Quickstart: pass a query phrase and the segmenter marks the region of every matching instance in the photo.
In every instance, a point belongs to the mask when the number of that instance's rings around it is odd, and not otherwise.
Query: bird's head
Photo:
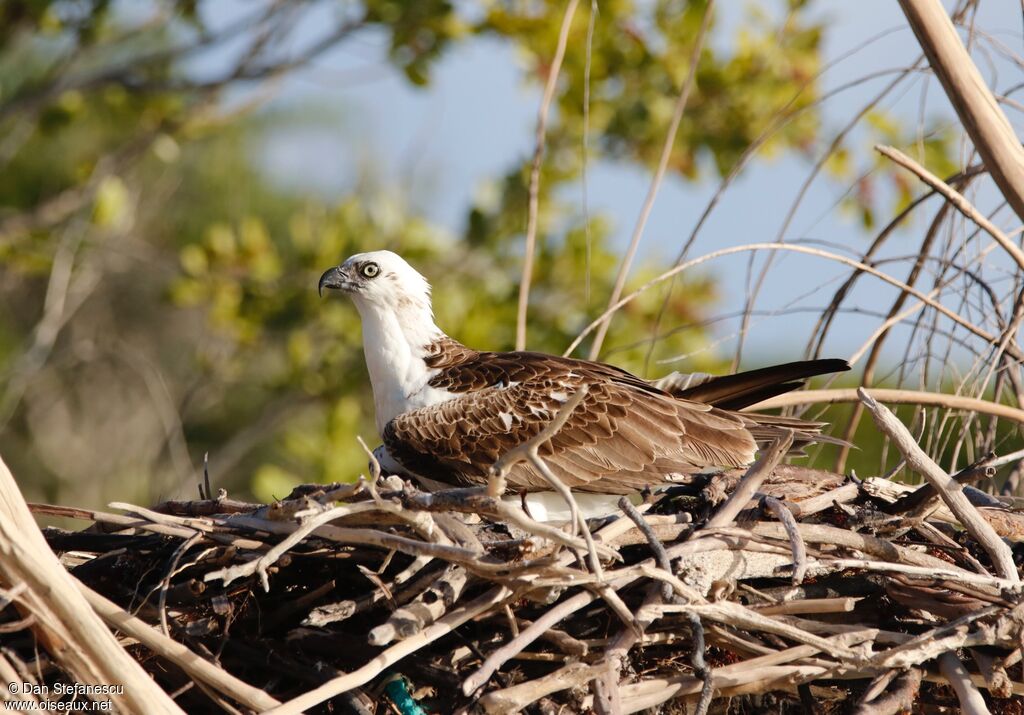
[[[398,255],[390,251],[382,250],[353,255],[338,266],[329,269],[320,277],[318,289],[322,296],[324,288],[343,291],[358,305],[399,312],[431,310],[430,286],[427,280]]]

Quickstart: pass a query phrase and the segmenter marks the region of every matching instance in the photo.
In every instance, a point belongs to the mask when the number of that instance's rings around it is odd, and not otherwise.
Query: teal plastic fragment
[[[427,715],[426,711],[421,707],[413,697],[409,689],[409,685],[405,677],[399,674],[394,674],[386,683],[384,690],[385,694],[395,705],[398,709],[401,715]]]

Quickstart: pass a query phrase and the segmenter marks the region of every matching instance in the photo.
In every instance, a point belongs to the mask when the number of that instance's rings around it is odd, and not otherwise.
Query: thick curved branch
[[[945,9],[939,0],[900,0],[900,4],[929,62],[986,166],[1005,197],[1018,216],[1024,219],[1024,148],[969,55]]]
[[[896,404],[911,404],[965,410],[1011,420],[1024,425],[1024,410],[1010,406],[967,396],[912,390],[871,388],[871,395],[881,402]],[[754,411],[809,404],[856,402],[860,400],[855,387],[834,389],[804,390],[776,396],[757,404],[750,409]]]

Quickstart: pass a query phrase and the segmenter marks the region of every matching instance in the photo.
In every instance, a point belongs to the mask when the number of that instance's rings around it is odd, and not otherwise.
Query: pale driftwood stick
[[[941,684],[948,684],[947,679],[940,673],[933,673],[927,672],[923,674],[922,679],[929,682],[933,682]],[[982,675],[972,673],[968,673],[970,681],[976,686],[980,688],[986,688],[987,686]],[[1015,681],[1011,683],[1013,695],[1019,696],[1024,695],[1024,683]]]
[[[888,670],[875,677],[863,693],[860,699],[860,703],[868,703],[874,700],[881,694],[882,694],[892,681],[896,678],[899,673],[897,670]]]
[[[1024,515],[1009,510],[998,501],[999,506],[991,506],[995,498],[967,485],[963,490],[968,500],[979,509],[981,515],[1000,536],[1016,541],[1024,541]],[[867,494],[887,502],[894,502],[906,493],[914,491],[914,487],[873,477],[864,480],[862,488]],[[958,524],[956,516],[942,503],[929,516],[929,520]]]
[[[7,683],[26,683],[34,687],[38,685],[34,678],[28,678],[14,667],[4,652],[0,651],[0,682]],[[36,703],[40,700],[34,693],[32,687],[19,688],[18,692],[12,693],[9,687],[0,689],[0,698],[6,702],[10,701],[22,703]],[[20,708],[21,711],[28,712],[31,705],[27,705]]]
[[[821,558],[810,567],[815,572],[819,567],[829,571],[851,569],[861,569],[883,573],[899,573],[926,579],[942,579],[995,589],[1006,589],[1012,591],[1020,591],[1020,583],[959,569],[950,563],[949,568],[923,567],[863,559],[829,558]]]
[[[840,613],[853,611],[861,597],[839,597],[837,598],[811,599],[802,599],[761,606],[752,606],[753,610],[763,615],[827,613]]]
[[[46,542],[6,465],[0,460],[0,584],[12,587],[24,582],[27,587],[19,601],[38,618],[33,628],[43,646],[79,683],[123,685],[123,693],[104,695],[118,711],[181,714],[181,710],[173,701],[120,645],[76,587],[77,581],[65,570]]]
[[[464,567],[450,564],[445,571],[430,588],[417,596],[411,603],[395,610],[385,623],[372,629],[368,635],[368,643],[373,646],[383,646],[395,639],[410,637],[438,619],[458,600],[468,580],[468,575]]]
[[[701,692],[704,684],[701,679],[690,676],[679,676],[668,678],[655,678],[621,686],[623,692],[625,712],[636,712],[684,695],[695,695]],[[783,666],[793,661],[813,656],[820,649],[807,645],[800,645],[753,658],[716,669],[711,673],[714,686],[722,694],[730,683],[734,685],[745,684],[762,678],[766,668]],[[827,640],[832,643],[846,647],[874,639],[877,630],[851,627],[850,631]],[[585,698],[581,704],[585,707],[592,704],[592,698]],[[825,669],[815,665],[815,673],[823,673]],[[783,669],[781,673],[791,673],[795,671]]]
[[[302,622],[302,625],[318,627],[345,620],[379,603],[389,596],[382,589],[376,588],[371,592],[358,598],[345,600],[322,605],[313,609]],[[413,569],[421,559],[417,559],[393,579],[389,586],[392,591],[392,597],[395,603],[403,605],[427,588],[438,576],[437,570],[422,571],[422,565]],[[425,558],[421,561],[431,562],[432,558]],[[400,590],[395,589],[399,586],[405,586]]]
[[[750,467],[726,502],[720,506],[707,522],[705,528],[725,527],[729,525],[752,498],[765,479],[789,450],[792,445],[794,434],[791,430],[787,430],[785,436],[774,441],[768,448],[764,450],[755,463]]]
[[[175,525],[206,533],[216,531],[214,523],[209,517],[184,517],[161,513],[136,505],[120,502],[112,502],[107,506],[130,513],[154,523],[168,525]]]
[[[1013,129],[978,71],[943,6],[938,0],[901,0],[900,4],[923,50],[987,168],[1006,199],[1020,218],[1024,219],[1024,151]]]
[[[653,579],[662,581],[671,587],[676,595],[682,597],[686,602],[693,603],[697,603],[704,602],[704,597],[692,587],[684,583],[676,576],[672,573],[656,567],[646,562],[640,565],[641,572],[647,577]]]
[[[591,690],[593,694],[593,710],[598,715],[623,715],[621,699],[619,691],[619,673],[616,659],[606,658],[600,662],[600,667],[597,673],[590,683]]]
[[[858,550],[880,559],[909,565],[955,571],[961,567],[921,552],[876,537],[822,524],[801,524],[797,526],[805,543],[840,546]],[[780,540],[788,538],[781,524],[769,522],[758,522],[749,526],[750,531],[759,537],[769,537]],[[964,570],[967,574],[972,573]]]
[[[964,410],[1005,419],[1024,425],[1024,410],[1011,406],[966,396],[898,389],[871,388],[871,396],[880,401],[893,404],[908,404]],[[771,409],[809,404],[829,404],[859,401],[858,388],[801,390],[772,397],[758,404],[757,409]],[[994,338],[997,345],[998,338]]]
[[[964,495],[962,490],[949,475],[931,460],[913,439],[910,433],[888,408],[878,402],[866,391],[861,388],[857,391],[861,400],[870,411],[878,427],[893,440],[894,444],[905,457],[909,466],[932,483],[947,506],[956,516],[972,536],[988,553],[998,574],[1015,585],[1019,583],[1019,577],[1010,549]]]
[[[915,526],[917,531],[929,541],[934,544],[945,546],[955,551],[962,560],[966,561],[978,574],[989,574],[989,571],[971,554],[969,550],[942,532],[930,523],[926,521],[922,521]]]
[[[945,569],[959,569],[956,565],[921,552],[876,537],[822,524],[807,524],[797,523],[797,527],[805,543],[840,546],[862,551],[879,558],[912,565]],[[715,548],[748,548],[734,543],[739,534],[727,530],[711,529],[695,533],[693,540],[680,544],[673,544],[667,547],[667,553],[674,557],[684,553],[691,553],[697,544],[709,539],[715,539]],[[778,548],[771,546],[774,540],[786,540],[788,536],[781,524],[761,521],[748,526],[749,532],[767,542],[759,544],[754,542],[748,547],[757,550],[777,552]],[[668,524],[655,522],[652,529],[664,541],[673,541],[682,533],[692,528],[690,524]],[[643,536],[628,531],[614,538],[619,546],[645,543]],[[652,517],[649,521],[654,521],[660,517]],[[702,548],[709,551],[711,546]]]
[[[618,595],[613,584],[603,579],[602,579],[591,586],[619,618],[627,628],[636,632],[638,636],[643,634],[643,627],[639,620],[626,605]]]
[[[233,706],[218,693],[201,681],[194,681],[195,686],[201,691],[222,711],[228,715],[245,715],[241,711]]]
[[[779,684],[812,679],[828,672],[826,668],[819,666],[783,665],[752,668],[739,668],[732,666],[715,669],[712,674],[715,690],[721,695],[734,694],[737,687],[756,683],[759,691],[769,690]],[[628,714],[651,708],[678,697],[699,694],[705,685],[701,679],[690,676],[676,676],[648,679],[621,686],[623,701],[623,712]],[[581,701],[584,709],[592,704],[592,698],[586,697]]]
[[[1001,641],[1008,641],[1012,634],[1005,628],[996,628],[981,630],[971,633],[969,629],[971,623],[996,613],[1000,607],[989,606],[910,638],[886,650],[873,654],[870,659],[871,666],[878,668],[902,668],[916,666],[938,656],[944,652],[970,646],[987,645],[996,645]]]
[[[225,587],[237,579],[246,577],[255,573],[259,575],[265,593],[270,591],[269,577],[266,570],[289,550],[315,531],[319,527],[343,516],[377,509],[376,505],[369,503],[361,503],[332,508],[304,521],[283,540],[257,559],[252,561],[209,572],[204,575],[204,581],[223,580]]]
[[[380,479],[382,472],[381,466],[377,458],[360,435],[356,435],[356,440],[367,457],[370,470],[370,480],[363,482],[374,501],[379,503],[381,501],[377,491],[377,484]]]
[[[773,497],[768,496],[763,499],[766,506],[784,527],[789,538],[793,555],[793,573],[791,581],[793,586],[799,586],[803,581],[807,568],[807,558],[806,547],[801,536],[797,523],[792,513],[781,501]]]
[[[892,682],[892,687],[886,689],[885,694],[876,694],[868,697],[869,693],[865,693],[857,707],[853,711],[853,715],[895,715],[900,712],[911,710],[917,701],[917,697],[922,677],[921,671],[915,667],[899,674]],[[887,675],[893,675],[896,671],[890,671]]]
[[[739,628],[764,632],[784,637],[802,644],[809,645],[851,662],[860,662],[860,655],[848,648],[781,621],[760,614],[739,604],[727,601],[721,601],[714,603],[678,605],[654,605],[649,608],[663,613],[674,612],[693,613],[702,617]]]
[[[621,629],[607,647],[601,662],[605,665],[593,682],[594,696],[594,710],[600,715],[621,715],[622,711],[621,696],[619,690],[619,681],[623,663],[629,651],[643,635],[632,629]],[[672,591],[672,583],[663,582],[662,586],[668,590],[667,598],[659,589],[648,587],[645,598],[637,612],[637,618],[644,630],[657,617],[657,613],[648,610],[650,605],[671,601]],[[670,570],[663,571],[671,576]]]
[[[499,690],[489,692],[480,698],[479,703],[489,715],[510,715],[521,712],[528,705],[551,693],[582,686],[594,678],[601,666],[578,663],[571,663],[562,668],[540,678]]]
[[[987,464],[992,467],[997,468],[1013,462],[1021,461],[1024,457],[1024,449],[1010,453],[997,457]]]
[[[580,608],[594,600],[594,594],[587,592],[581,592],[551,608],[506,644],[491,653],[478,669],[462,682],[463,694],[470,695],[483,686],[500,667],[515,655],[523,650],[546,632],[549,628]]]
[[[846,503],[854,500],[860,495],[860,486],[854,481],[820,495],[798,502],[786,502],[798,519],[818,513],[832,507],[834,503]]]
[[[737,670],[787,664],[797,660],[802,660],[810,657],[822,651],[810,645],[802,645],[791,647],[759,656],[715,670],[716,672],[728,668]],[[853,626],[850,631],[835,636],[830,640],[843,646],[851,647],[867,641],[873,641],[879,630],[872,628],[862,628]]]
[[[551,628],[544,632],[540,638],[550,643],[567,655],[578,656],[582,656],[587,655],[590,651],[590,647],[587,641],[580,640],[570,635],[565,631]],[[529,627],[533,622],[527,619],[518,619],[521,628]]]
[[[980,692],[971,679],[966,669],[954,652],[945,652],[938,656],[937,660],[940,671],[955,692],[961,707],[961,711],[967,715],[990,715],[990,711]]]
[[[945,625],[918,636],[881,629],[871,629],[875,635],[871,639],[877,644],[894,645],[912,650],[919,646],[932,649],[931,639],[936,636],[946,640],[938,648],[947,646],[951,648],[1000,645],[1002,647],[1010,646],[1013,642],[1015,626],[1011,626],[1001,634],[997,633],[977,631],[964,635],[961,618],[953,625]],[[835,636],[862,631],[864,627],[850,624],[830,623],[793,616],[777,616],[779,621],[797,626],[808,632]],[[898,652],[895,648],[872,656],[868,669],[875,671],[916,665],[935,656],[936,652],[929,654],[920,649],[910,657],[899,659],[891,656]],[[984,679],[979,676],[975,682],[984,684]],[[953,634],[956,639],[947,639],[948,634]],[[991,614],[987,608],[981,615]],[[980,617],[971,613],[974,619]]]
[[[278,706],[280,702],[265,692],[242,681],[216,665],[203,658],[182,644],[161,633],[151,626],[80,582],[76,581],[76,585],[89,604],[111,627],[132,638],[159,656],[175,664],[191,677],[205,683],[218,692],[249,708],[260,711]]]
[[[102,524],[108,524],[118,527],[118,531],[136,528],[160,534],[186,539],[196,533],[194,529],[152,523],[132,517],[92,510],[38,503],[28,503],[31,513],[58,516],[66,518],[90,521]],[[250,542],[262,546],[262,542]],[[249,548],[247,545],[239,548]]]
[[[521,651],[543,634],[553,625],[595,600],[596,594],[584,590],[550,609],[540,618],[523,629],[515,639],[515,646],[510,642],[494,653],[472,674],[463,683],[463,692],[473,692],[483,685],[499,667],[516,653]],[[628,519],[620,518],[600,530],[595,536],[597,543],[609,543],[634,526]],[[620,580],[616,579],[611,582],[610,587],[621,587],[636,579],[632,576]],[[564,553],[560,559],[566,563],[573,557]],[[490,669],[490,673],[485,675],[485,668]],[[680,583],[684,590],[689,588]],[[687,593],[693,593],[691,588]],[[497,654],[503,650],[502,655]]]
[[[265,715],[298,715],[338,695],[365,684],[405,657],[458,628],[462,624],[500,604],[513,596],[513,591],[505,587],[496,587],[470,602],[451,611],[439,620],[421,632],[390,647],[378,654],[365,665],[356,670],[333,679],[269,711]]]
[[[786,664],[798,660],[802,660],[810,657],[822,651],[812,646],[804,645],[791,647],[763,655],[724,667],[718,670],[726,669],[739,670]],[[842,646],[851,647],[870,641],[874,641],[880,632],[878,629],[855,626],[850,626],[847,630],[828,639]]]
[[[1013,692],[1012,682],[1003,666],[992,656],[978,649],[971,649],[970,654],[978,666],[981,675],[985,681],[986,687],[993,696],[999,698],[1008,698],[1012,696]]]
[[[509,570],[509,564],[485,558],[468,549],[418,540],[374,529],[341,527],[323,523],[312,532],[314,536],[343,544],[373,546],[384,549],[398,551],[414,556],[429,556],[461,564],[475,572],[486,573],[505,572]],[[292,534],[299,526],[290,522],[278,522],[241,515],[225,517],[221,523],[225,526],[233,528],[244,528],[278,534]]]
[[[544,652],[530,652],[524,651],[515,656],[514,660],[549,663],[559,663],[564,664],[568,662],[575,662],[571,659],[564,655]]]

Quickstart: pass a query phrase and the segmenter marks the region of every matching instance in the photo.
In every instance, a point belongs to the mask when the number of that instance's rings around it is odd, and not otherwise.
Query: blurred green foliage
[[[164,0],[127,12],[102,1],[10,0],[0,7],[0,452],[38,497],[95,505],[111,498],[146,501],[191,490],[203,452],[209,452],[214,484],[265,498],[283,495],[295,481],[352,480],[366,465],[354,436],[375,439],[357,315],[342,299],[318,299],[314,286],[319,273],[355,251],[397,249],[434,282],[438,323],[467,344],[488,349],[511,348],[526,209],[528,156],[512,157],[509,168],[468,212],[463,235],[457,237],[410,211],[394,190],[362,186],[331,204],[282,189],[255,161],[266,132],[290,127],[288,115],[259,114],[244,102],[226,101],[229,89],[243,91],[368,31],[387,36],[389,61],[412,83],[429,91],[432,66],[451,46],[485,34],[513,46],[523,59],[525,82],[543,83],[555,45],[564,2],[494,3],[463,13],[448,1],[373,0],[341,10],[323,2],[255,4],[227,27],[211,22],[213,2]],[[607,301],[619,260],[608,244],[608,222],[559,199],[582,172],[585,71],[589,67],[591,155],[651,167],[656,160],[706,6],[703,1],[601,2],[588,51],[589,4],[581,3],[572,30],[548,135],[542,187],[538,258],[530,314],[530,347],[559,353]],[[724,175],[763,132],[778,125],[763,149],[768,153],[809,152],[821,128],[816,108],[822,27],[808,21],[804,3],[790,3],[777,12],[748,11],[723,51],[706,46],[669,167],[679,176],[694,180],[705,165]],[[712,278],[698,276],[674,293],[653,358],[694,351],[706,338],[696,324],[717,295]],[[653,292],[614,320],[608,342],[620,364],[639,370],[660,300]],[[234,65],[197,75],[190,59],[228,42],[243,47]],[[334,24],[297,52],[289,34],[301,12],[317,12]],[[631,280],[641,282],[657,272],[651,266],[638,268]],[[840,156],[832,168],[839,176],[852,171]]]

